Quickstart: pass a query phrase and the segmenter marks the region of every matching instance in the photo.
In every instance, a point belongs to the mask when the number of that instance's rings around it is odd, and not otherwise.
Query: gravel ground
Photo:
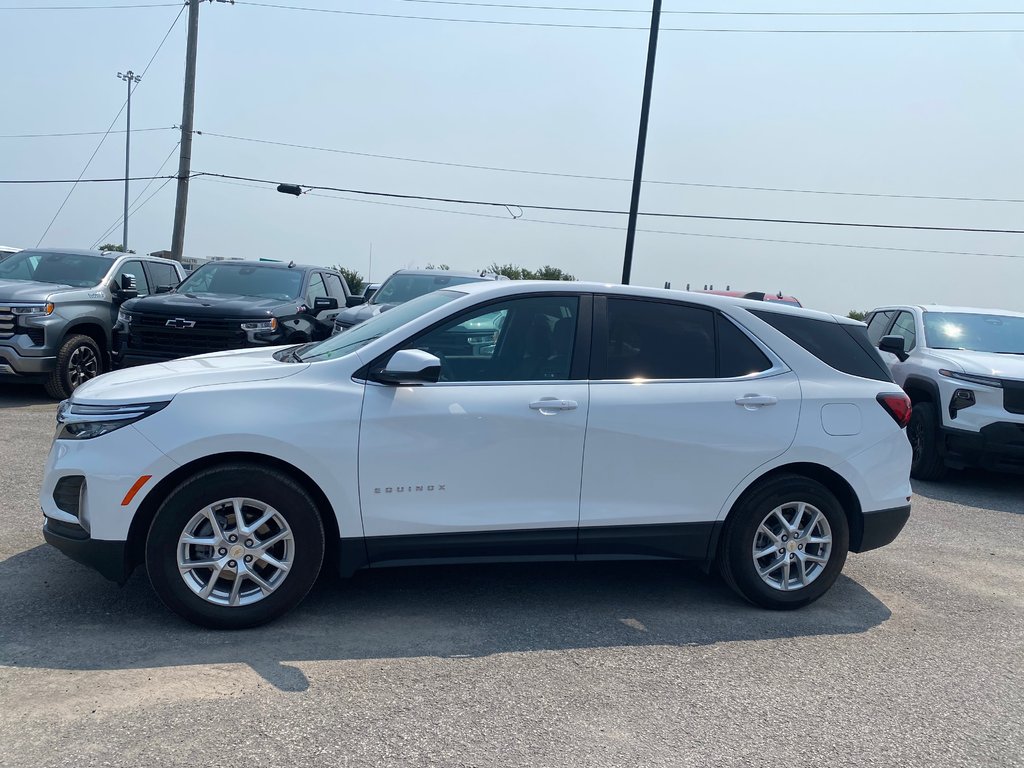
[[[268,628],[220,634],[186,625],[161,607],[140,571],[121,589],[43,544],[36,496],[56,408],[31,388],[3,387],[0,401],[0,645],[0,766],[421,766],[603,766],[663,765],[740,766],[781,764],[883,766],[1024,765],[1024,479],[962,473],[943,484],[917,484],[912,520],[893,546],[852,557],[831,593],[810,608],[787,614],[759,611],[738,601],[719,581],[687,566],[663,563],[568,564],[384,570],[320,583],[300,609]]]

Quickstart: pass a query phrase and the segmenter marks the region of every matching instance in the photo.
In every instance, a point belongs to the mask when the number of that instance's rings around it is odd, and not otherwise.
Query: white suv
[[[913,448],[912,476],[924,480],[940,479],[949,467],[979,466],[992,469],[1016,471],[1024,470],[1024,314],[1001,310],[938,306],[894,306],[875,309],[867,317],[869,339],[880,348],[896,379],[913,401],[913,415],[907,432]]]
[[[750,602],[769,608],[797,608],[820,597],[836,579],[848,554],[889,544],[908,520],[910,447],[903,430],[911,409],[858,322],[791,307],[672,291],[575,283],[488,281],[457,286],[414,299],[317,345],[213,354],[111,373],[83,385],[62,407],[41,493],[46,539],[119,583],[143,561],[156,591],[169,607],[194,622],[220,628],[252,627],[298,605],[328,559],[348,575],[360,568],[445,562],[687,558],[718,566],[731,585]]]

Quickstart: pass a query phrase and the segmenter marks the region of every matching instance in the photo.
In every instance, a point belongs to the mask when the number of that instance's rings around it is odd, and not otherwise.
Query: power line
[[[513,168],[407,157],[277,141],[217,133],[208,131],[195,131],[196,135],[269,145],[362,157],[467,169],[573,179],[619,182],[631,182],[630,178],[604,175],[595,175]],[[1024,203],[1024,198],[1011,198],[923,195],[845,191],[705,183],[667,180],[645,179],[645,184],[721,189],[843,196],[907,199],[1010,203]]]
[[[177,6],[177,3],[131,3],[133,4],[113,5],[11,5],[0,7],[0,10],[123,10],[129,8],[172,8]]]
[[[1008,234],[1024,234],[1024,230],[895,224],[771,218],[660,212],[647,211],[639,215],[662,218],[767,223],[881,229]],[[342,188],[322,185],[303,185],[304,190],[329,191],[370,196],[487,207],[510,208],[608,215],[626,215],[627,211],[589,208],[477,200]],[[209,172],[196,172],[193,177],[207,176],[233,180],[269,184],[278,184],[272,180]]]
[[[36,247],[39,246],[52,227],[85,174],[120,116],[128,104],[127,98],[103,134],[78,177],[73,183],[71,187],[37,242]],[[144,69],[140,78],[146,74],[175,26],[185,7],[181,8],[170,25]]]
[[[917,225],[794,219],[641,211],[638,215],[658,218],[761,223],[898,230],[995,234],[1024,234],[1024,230],[1015,229]],[[605,209],[479,200],[344,188],[322,185],[310,185],[301,185],[305,192],[316,190],[397,199],[448,203],[460,205],[501,208],[508,210],[515,208],[535,210],[604,215],[627,215],[627,211]],[[0,184],[24,185],[124,182],[124,177],[117,178],[71,179],[0,179]],[[279,181],[234,175],[200,171],[190,174],[189,178],[209,177],[271,185],[278,185]],[[178,176],[133,176],[130,181],[173,178]]]
[[[667,235],[811,246],[913,253],[1004,258],[1024,258],[1021,254],[955,251],[826,242],[687,232],[669,230],[638,228],[638,232]],[[479,213],[373,200],[313,192],[310,196],[353,202],[465,216],[511,221],[623,232],[626,228],[618,226],[520,217],[513,218],[495,214]],[[274,192],[272,188],[262,185],[205,177],[205,181]]]
[[[141,205],[135,206],[145,193],[152,185],[156,178],[152,178],[148,182],[136,196],[131,204],[132,210],[128,214],[129,218],[137,210],[142,207]],[[109,226],[105,232],[94,241],[93,247],[111,234],[123,221],[124,215],[118,217],[113,224]],[[177,141],[156,171],[157,175],[161,174],[165,166],[179,146],[180,142]],[[168,178],[160,188],[161,189],[172,179]]]
[[[458,18],[384,13],[257,2],[253,0],[234,0],[234,5],[294,11],[364,17],[471,24],[528,27],[650,31],[648,26],[589,24]],[[762,29],[719,28],[705,27],[664,27],[661,31],[674,32],[726,33],[760,34],[765,33],[798,34],[954,34],[1005,33],[1024,32],[1024,29],[814,29],[784,29],[778,28]]]
[[[732,11],[710,10],[663,10],[663,14],[689,15],[737,16],[830,17],[845,17],[906,16],[910,17],[925,16],[1023,15],[1024,11],[1000,11],[996,10],[972,11],[830,11],[823,12],[809,11]],[[649,14],[649,9],[558,6],[504,3],[470,2],[463,0],[396,0],[408,3],[490,9],[540,10],[547,11],[601,13],[632,13]]]
[[[24,139],[85,136],[109,134],[120,134],[126,131],[119,129],[108,131],[88,131],[56,133],[18,134],[12,134],[0,135],[0,139]],[[132,133],[172,130],[174,126],[168,127],[138,128],[133,128]]]

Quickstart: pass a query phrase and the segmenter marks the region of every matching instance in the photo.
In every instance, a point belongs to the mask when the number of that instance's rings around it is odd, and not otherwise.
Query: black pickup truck
[[[350,292],[342,274],[327,268],[304,265],[249,261],[227,260],[207,263],[194,271],[176,288],[169,292],[129,301],[122,306],[115,329],[114,358],[118,365],[132,365],[155,362],[211,352],[317,341],[330,335],[335,314],[350,303]]]

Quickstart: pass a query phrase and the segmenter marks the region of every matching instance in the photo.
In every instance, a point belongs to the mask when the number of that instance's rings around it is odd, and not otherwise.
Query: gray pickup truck
[[[65,398],[79,385],[109,369],[112,329],[117,320],[120,305],[129,299],[168,291],[179,283],[186,274],[179,263],[165,259],[114,252],[58,249],[32,249],[18,252],[0,262],[0,381],[40,381],[52,397]]]

